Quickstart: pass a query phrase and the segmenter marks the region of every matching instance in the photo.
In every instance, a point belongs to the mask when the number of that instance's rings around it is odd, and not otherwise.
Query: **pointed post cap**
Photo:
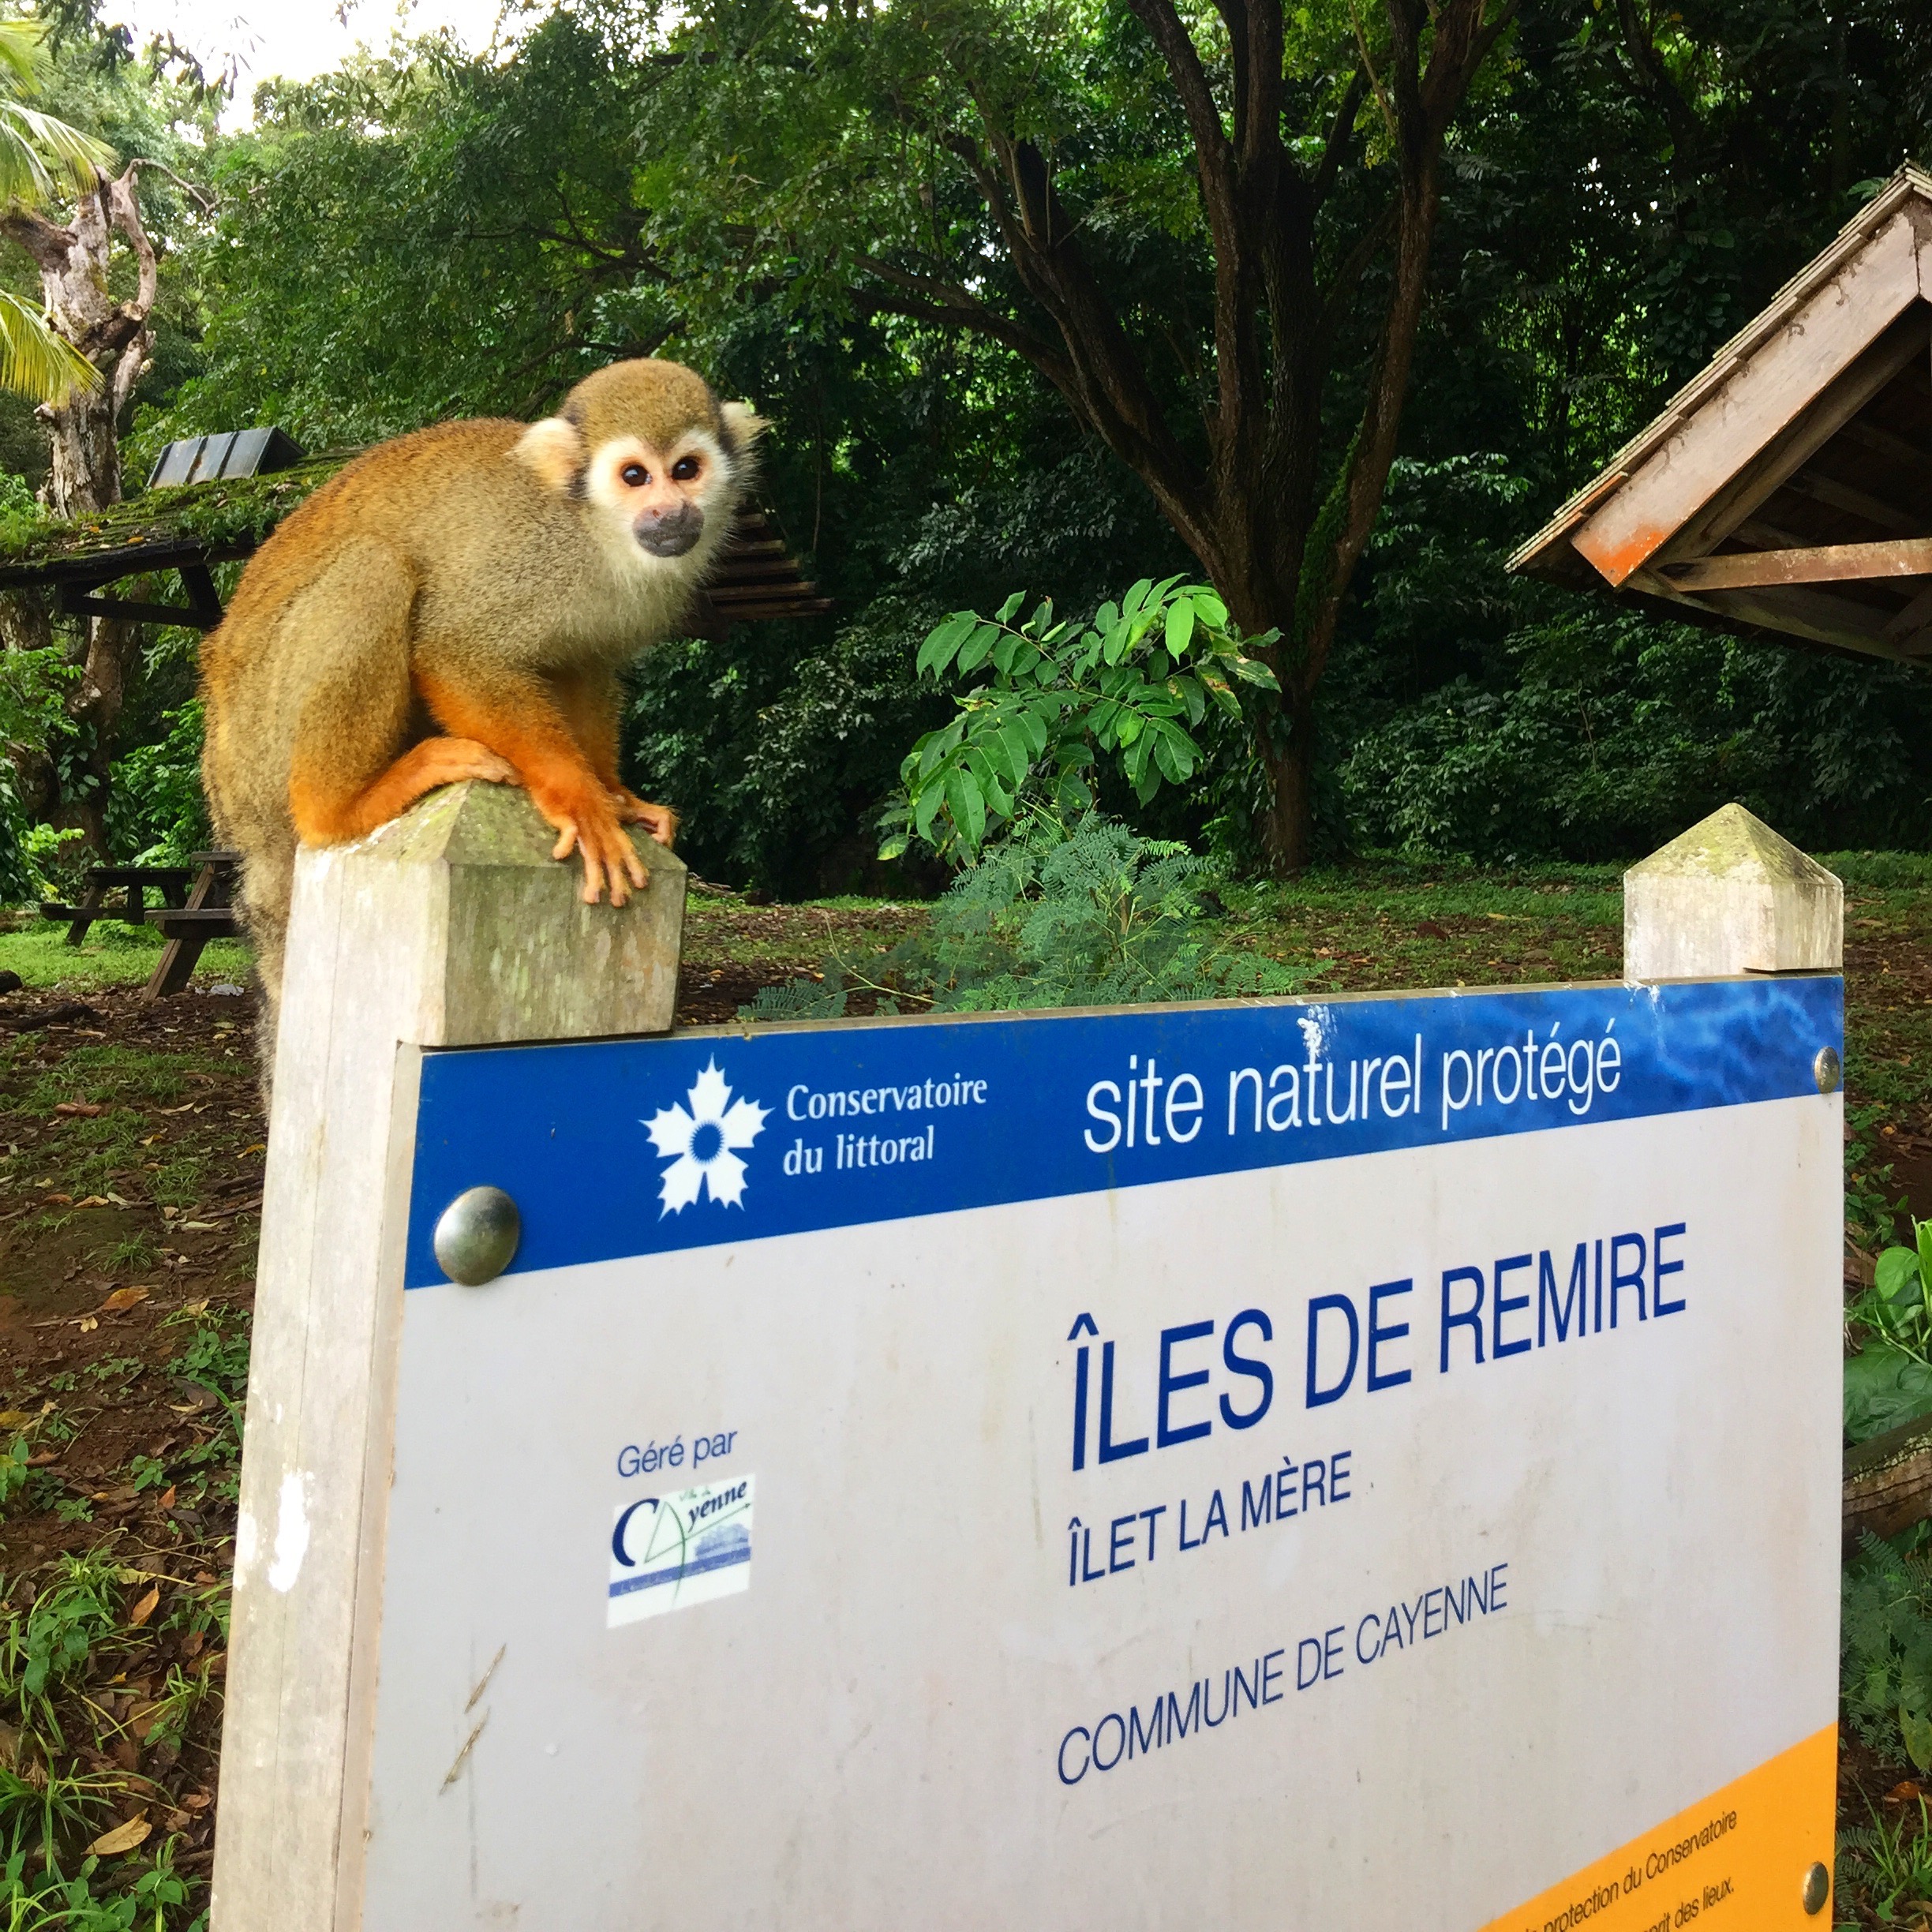
[[[552,858],[556,836],[521,788],[468,781],[440,788],[355,845],[303,852],[297,861],[297,912],[315,893],[346,893],[356,904],[351,938],[335,937],[316,958],[314,935],[351,915],[338,912],[306,931],[292,927],[288,968],[291,994],[341,956],[358,961],[358,971],[418,989],[406,999],[401,1036],[425,1046],[457,1046],[666,1032],[674,1020],[687,872],[683,861],[634,826],[629,835],[650,872],[650,885],[622,907],[582,902],[581,859]]]
[[[1726,805],[1633,867],[1624,876],[1625,979],[1633,980],[1722,977],[1743,973],[1840,970],[1843,955],[1843,888],[1835,876],[1740,805]]]

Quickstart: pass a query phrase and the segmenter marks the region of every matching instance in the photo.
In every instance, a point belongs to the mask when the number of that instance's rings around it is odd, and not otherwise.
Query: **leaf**
[[[153,1614],[159,1602],[159,1590],[157,1584],[152,1586],[129,1610],[126,1619],[129,1627],[139,1628],[145,1625]]]
[[[1844,1365],[1843,1420],[1845,1433],[1854,1442],[1861,1442],[1932,1410],[1932,1369],[1892,1344],[1874,1341]]]
[[[88,1856],[110,1857],[120,1855],[137,1848],[150,1835],[152,1827],[146,1818],[138,1815],[101,1835],[86,1848]]]
[[[882,863],[897,859],[908,849],[910,841],[908,835],[901,831],[889,835],[882,843],[876,856]]]
[[[994,624],[981,623],[960,648],[957,660],[958,669],[963,672],[971,672],[983,662],[1002,634]]]
[[[1165,641],[1168,653],[1178,663],[1185,655],[1193,633],[1196,620],[1195,608],[1192,602],[1181,598],[1168,607],[1165,627]]]
[[[1003,676],[1009,673],[1017,654],[1025,645],[1025,640],[1017,632],[1007,631],[1002,633],[993,649],[992,659],[995,670]]]
[[[1025,784],[1035,752],[1029,742],[1023,721],[1027,714],[1022,713],[1002,727],[998,737],[1007,769],[1010,772],[1016,788]]]
[[[1224,629],[1228,623],[1229,614],[1226,605],[1219,597],[1211,590],[1196,589],[1189,592],[1190,599],[1201,621],[1217,629]]]
[[[936,784],[922,790],[914,801],[914,825],[918,836],[930,841],[934,822],[945,802],[944,787]]]
[[[960,644],[977,626],[979,620],[975,612],[955,612],[931,631],[917,656],[917,670],[921,673],[942,671]]]
[[[998,622],[1003,625],[1009,621],[1024,601],[1024,591],[1016,591],[1008,597],[1000,606],[996,615]]]
[[[113,1290],[102,1304],[99,1312],[103,1313],[117,1313],[133,1307],[148,1297],[151,1290],[146,1286],[124,1286]]]
[[[1914,1250],[1898,1245],[1885,1249],[1877,1259],[1874,1276],[1874,1287],[1888,1313],[1896,1316],[1915,1312],[1926,1304],[1918,1253]]]
[[[1279,691],[1280,687],[1275,673],[1267,665],[1257,660],[1243,656],[1233,659],[1230,666],[1235,676],[1244,682],[1271,691]]]
[[[1092,622],[1094,631],[1103,635],[1110,630],[1119,620],[1121,613],[1118,607],[1110,601],[1102,605],[1095,614]]]
[[[947,774],[946,799],[953,822],[969,852],[976,852],[983,838],[986,822],[985,802],[979,783],[970,770],[962,765],[955,767]]]
[[[1152,587],[1152,579],[1143,578],[1130,587],[1121,601],[1121,614],[1123,618],[1129,617],[1140,610]]]
[[[1923,1772],[1932,1771],[1932,1717],[1915,1713],[1902,1701],[1898,1713],[1900,1730],[1908,1755],[1916,1768]]]
[[[1206,699],[1200,684],[1195,677],[1180,673],[1166,680],[1165,688],[1168,695],[1186,714],[1190,725],[1198,724],[1206,712]]]

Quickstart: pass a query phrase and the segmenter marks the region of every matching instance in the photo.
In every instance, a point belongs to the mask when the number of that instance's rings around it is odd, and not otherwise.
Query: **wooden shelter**
[[[61,616],[114,618],[210,630],[221,621],[223,609],[212,566],[249,556],[280,520],[359,452],[348,450],[296,460],[269,474],[217,476],[181,486],[157,488],[83,519],[44,521],[0,543],[0,591],[33,590],[51,593]],[[822,614],[833,606],[804,575],[770,519],[760,509],[741,510],[728,547],[687,627],[692,635],[717,636],[734,623]],[[186,602],[163,602],[152,586],[163,572],[177,574]],[[136,594],[114,588],[136,579]]]
[[[1509,567],[1576,588],[1607,592],[1669,615],[1752,635],[1774,634],[1899,661],[1932,661],[1932,176],[1906,167],[1654,420],[1511,559]]]

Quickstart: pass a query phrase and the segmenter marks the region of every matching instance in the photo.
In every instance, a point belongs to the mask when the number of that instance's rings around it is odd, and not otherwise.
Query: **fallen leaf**
[[[0,1428],[18,1429],[31,1423],[36,1418],[28,1412],[14,1410],[0,1411]]]
[[[117,1313],[134,1307],[149,1296],[150,1290],[144,1286],[129,1286],[116,1289],[110,1294],[102,1305],[99,1313]]]
[[[158,1499],[157,1507],[164,1512],[172,1509],[174,1506],[177,1496],[177,1487],[171,1485]]]
[[[216,1223],[197,1220],[184,1220],[175,1224],[178,1228],[186,1230],[215,1231]]]
[[[110,1190],[106,1196],[107,1202],[118,1208],[127,1208],[133,1204]]]
[[[182,1313],[197,1316],[206,1312],[209,1305],[208,1299],[204,1296],[182,1303]]]
[[[54,1193],[44,1196],[46,1204],[72,1205],[73,1196],[64,1193]]]
[[[143,1627],[150,1619],[159,1604],[159,1593],[158,1584],[151,1586],[145,1593],[137,1601],[128,1613],[127,1621],[129,1627],[138,1628]]]
[[[90,1333],[98,1329],[99,1324],[97,1316],[90,1314],[80,1317],[74,1324],[81,1333]]]
[[[97,1195],[90,1195],[73,1204],[78,1208],[86,1208],[109,1204],[106,1196]]]
[[[212,1802],[212,1795],[207,1792],[197,1792],[187,1794],[180,1800],[182,1808],[191,1811],[197,1811],[207,1808]]]
[[[265,1143],[258,1142],[251,1144],[242,1150],[242,1157],[245,1158],[249,1155],[257,1153],[265,1153]]]
[[[138,1815],[100,1836],[87,1847],[87,1855],[103,1857],[118,1856],[137,1847],[150,1835],[152,1826],[144,1817]]]
[[[1917,1782],[1909,1780],[1899,1782],[1885,1794],[1885,1803],[1902,1804],[1919,1798],[1922,1794],[1922,1788]]]
[[[56,1104],[52,1111],[58,1116],[92,1118],[97,1117],[106,1110],[103,1105],[79,1101],[69,1101]]]

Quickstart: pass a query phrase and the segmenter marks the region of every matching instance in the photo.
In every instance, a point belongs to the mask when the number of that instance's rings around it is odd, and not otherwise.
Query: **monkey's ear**
[[[560,493],[567,493],[575,487],[588,459],[583,439],[575,426],[562,417],[551,417],[531,424],[514,446],[513,455],[534,470],[544,482]]]
[[[728,437],[736,449],[747,448],[771,426],[767,420],[758,416],[746,402],[729,400],[721,405],[721,412]]]

